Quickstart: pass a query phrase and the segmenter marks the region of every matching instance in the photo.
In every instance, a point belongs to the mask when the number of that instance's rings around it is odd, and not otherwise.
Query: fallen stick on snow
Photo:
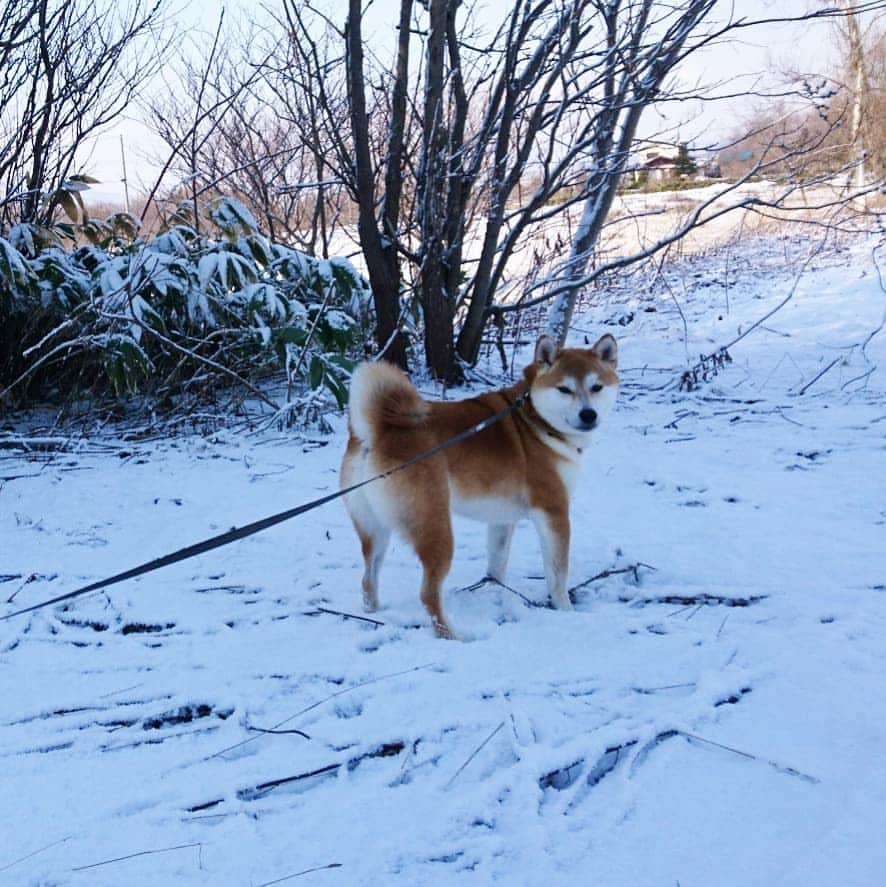
[[[88,870],[118,862],[149,855],[164,853],[196,847],[202,849],[202,842],[192,843],[151,850],[142,851],[106,860],[99,862],[73,868],[71,871],[76,872]]]
[[[651,751],[663,742],[678,736],[682,736],[691,742],[706,744],[751,760],[766,764],[783,774],[790,775],[814,784],[819,784],[821,779],[791,767],[699,736],[682,730],[666,730],[659,733],[641,747],[634,757],[631,766],[632,775],[646,759]],[[624,756],[624,752],[637,745],[637,739],[632,739],[607,747],[597,761],[589,770],[585,779],[586,784],[591,787],[612,771]],[[570,764],[545,774],[539,780],[539,786],[543,789],[551,788],[561,791],[575,784],[584,770],[587,763],[586,758],[580,758]]]
[[[501,588],[519,597],[527,606],[535,608],[550,608],[550,604],[546,602],[539,602],[532,599],[510,586],[490,576],[486,576],[476,582],[453,590],[455,592],[475,591],[487,585],[493,585]]]
[[[640,568],[656,571],[655,567],[642,562],[637,563],[621,568],[607,569],[586,580],[571,587],[568,591],[570,597],[577,591],[589,585],[594,582],[611,576],[629,573],[633,574],[634,580],[638,585],[640,580],[639,573]]]
[[[361,763],[367,760],[399,755],[407,745],[400,740],[383,744],[365,753],[354,756],[345,761],[336,762],[308,771],[289,776],[272,779],[258,784],[239,789],[234,793],[239,801],[253,801],[264,797],[271,792],[283,786],[334,776],[344,767],[349,771],[354,770]],[[227,799],[223,796],[188,807],[187,812],[192,813],[212,809]]]
[[[747,597],[734,597],[713,595],[705,593],[695,595],[683,595],[675,594],[639,599],[640,603],[647,604],[666,604],[679,605],[681,608],[668,615],[673,617],[688,608],[699,605],[735,607],[742,608],[750,606],[766,599],[767,595],[751,595]],[[626,602],[633,599],[629,598],[624,601]]]
[[[843,356],[836,358],[831,362],[805,385],[798,391],[798,396],[802,396],[811,386],[826,374],[829,370],[843,359]]]
[[[335,698],[360,688],[374,684],[387,679],[409,674],[432,667],[436,663],[428,663],[423,665],[384,675],[364,681],[338,691],[302,709],[294,714],[275,724],[270,729],[277,730],[298,717],[318,707]],[[252,736],[192,763],[203,763],[237,749],[258,739],[261,734]]]
[[[494,737],[505,725],[504,719],[483,741],[472,753],[445,785],[444,788],[448,789],[460,774],[480,752]]]
[[[298,729],[284,729],[280,730],[274,729],[267,729],[252,725],[247,724],[246,729],[250,731],[272,735],[298,735],[306,739],[312,739],[309,735],[303,731]]]
[[[315,867],[298,872],[276,879],[259,884],[257,887],[270,887],[307,874],[343,867],[341,863],[331,863],[326,865]]]
[[[822,781],[816,777],[770,759],[763,758],[753,754],[681,730],[679,734],[694,742],[703,743],[743,757],[749,759],[766,764],[779,772],[796,777],[814,784],[818,784]]]
[[[485,577],[471,584],[452,590],[456,592],[476,591],[487,585],[493,585],[501,588],[517,596],[530,608],[552,609],[552,604],[548,601],[541,602],[534,600],[516,589],[490,576]],[[574,593],[584,588],[594,582],[611,576],[632,573],[636,583],[639,584],[639,572],[640,568],[654,570],[658,569],[641,561],[626,567],[620,568],[607,569],[569,588],[568,593],[574,604]],[[544,580],[543,576],[530,575],[525,578]]]
[[[304,612],[303,615],[310,616],[325,614],[337,616],[347,619],[351,619],[366,622],[372,624],[377,627],[386,625],[387,623],[376,619],[346,612],[323,607],[315,607],[314,609]]]
[[[69,836],[56,841],[15,860],[12,862],[0,867],[0,873],[5,872],[17,865],[42,853],[60,844],[70,840],[70,836]]]

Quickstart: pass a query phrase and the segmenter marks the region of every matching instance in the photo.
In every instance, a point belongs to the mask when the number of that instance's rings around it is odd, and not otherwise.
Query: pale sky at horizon
[[[708,48],[687,59],[678,73],[681,83],[709,83],[726,81],[727,92],[750,88],[757,75],[773,68],[795,67],[801,69],[824,68],[833,51],[828,22],[789,25],[767,25],[741,32],[740,41]],[[160,151],[162,145],[143,124],[131,120],[122,123],[98,140],[91,159],[81,170],[103,180],[88,195],[91,202],[113,199],[122,200],[123,189],[120,138],[122,134],[126,150],[131,194],[138,190],[137,180],[141,179],[147,184],[156,172],[141,154]],[[678,116],[669,112],[665,119],[657,109],[646,111],[642,135],[648,135],[661,128],[663,119],[669,127],[679,126],[679,139],[707,143],[726,134],[750,108],[747,101],[733,100],[719,104],[697,103],[680,107]],[[811,8],[813,0],[721,0],[714,17],[721,17],[733,10],[750,19],[780,17],[803,13]],[[247,8],[244,0],[224,4],[207,0],[197,0],[175,15],[184,29],[213,31],[223,6],[233,15]],[[398,0],[373,0],[365,27],[366,40],[379,42],[380,46],[393,46],[393,26],[397,16]],[[490,28],[502,20],[501,7],[492,0],[481,0],[481,21],[489,17]],[[343,22],[347,6],[340,2],[328,4],[327,8],[340,9]]]

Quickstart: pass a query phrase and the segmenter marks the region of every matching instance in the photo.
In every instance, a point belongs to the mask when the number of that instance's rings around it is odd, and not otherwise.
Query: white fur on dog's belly
[[[483,497],[470,497],[461,496],[456,488],[450,484],[451,506],[453,511],[463,516],[486,523],[501,524],[516,522],[527,515],[529,506],[518,498],[508,498],[499,496]]]

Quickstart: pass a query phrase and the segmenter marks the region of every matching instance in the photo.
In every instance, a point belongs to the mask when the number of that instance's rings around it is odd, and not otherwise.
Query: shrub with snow
[[[122,396],[141,392],[154,401],[182,395],[207,397],[240,379],[250,385],[283,370],[291,383],[330,391],[340,405],[346,401],[347,381],[370,302],[368,285],[346,259],[319,260],[263,237],[249,211],[236,200],[220,197],[197,213],[183,204],[164,231],[151,239],[139,237],[140,220],[120,212],[103,221],[91,220],[76,228],[78,242],[66,250],[63,239],[72,228],[49,229],[34,225],[17,225],[0,238],[0,389],[6,402],[17,405],[78,394]]]

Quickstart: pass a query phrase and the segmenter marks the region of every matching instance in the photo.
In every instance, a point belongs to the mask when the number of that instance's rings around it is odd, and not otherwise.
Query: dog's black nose
[[[597,414],[595,410],[591,408],[584,408],[580,411],[579,416],[580,420],[587,426],[592,427],[596,424],[597,418]]]

